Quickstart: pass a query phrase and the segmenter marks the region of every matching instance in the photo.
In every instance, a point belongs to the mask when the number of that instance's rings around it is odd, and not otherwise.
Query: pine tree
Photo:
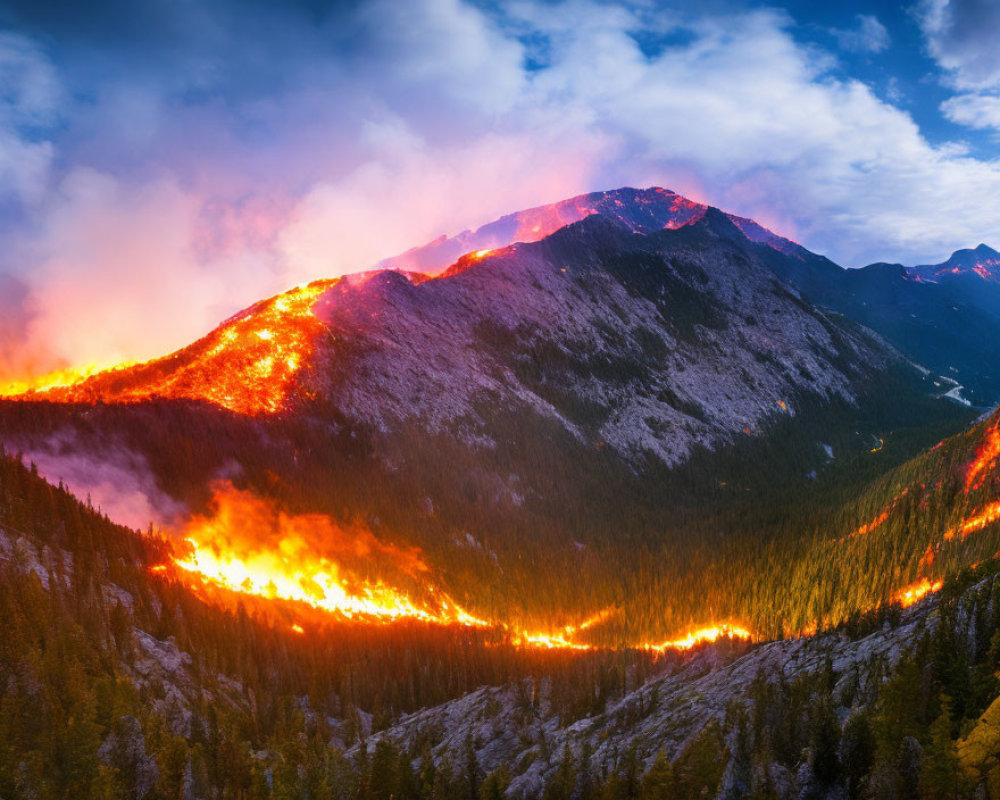
[[[672,800],[676,794],[676,790],[672,765],[662,749],[658,754],[652,766],[641,781],[640,794],[641,800]]]
[[[951,800],[960,796],[960,769],[954,743],[951,737],[951,716],[946,697],[942,697],[942,712],[930,727],[930,741],[925,753],[920,774],[920,789],[924,795],[942,800]]]
[[[876,744],[866,712],[856,712],[850,716],[845,724],[841,741],[841,761],[847,780],[848,792],[853,799],[861,796],[864,779],[871,769],[874,762]]]

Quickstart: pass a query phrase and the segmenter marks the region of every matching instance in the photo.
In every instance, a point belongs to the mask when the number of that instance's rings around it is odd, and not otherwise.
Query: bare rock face
[[[762,676],[773,682],[833,670],[841,697],[838,717],[846,719],[851,708],[863,706],[867,699],[860,691],[848,691],[847,686],[882,680],[884,673],[906,655],[922,630],[935,621],[932,602],[908,610],[900,623],[851,642],[836,633],[767,643],[741,655],[712,647],[694,656],[679,670],[651,680],[602,712],[563,726],[547,702],[545,687],[535,696],[529,682],[478,690],[457,700],[403,717],[387,730],[373,734],[366,745],[370,748],[386,737],[403,751],[412,740],[434,740],[433,757],[457,763],[469,741],[474,742],[477,762],[485,773],[506,765],[512,769],[508,798],[537,798],[558,768],[562,754],[568,750],[577,760],[586,747],[595,770],[613,766],[618,755],[634,749],[645,772],[651,767],[660,751],[673,760],[708,724],[718,724],[725,732],[730,759],[723,776],[720,796],[744,796],[747,788],[768,780],[780,797],[835,797],[838,790],[821,785],[808,758],[804,758],[796,775],[775,763],[767,776],[753,775],[741,753],[749,752],[748,733],[733,711],[747,704],[750,685]]]
[[[503,413],[529,413],[553,420],[580,441],[602,443],[635,465],[650,457],[676,465],[697,445],[715,446],[743,433],[759,431],[768,419],[796,412],[797,400],[804,395],[855,401],[867,377],[898,362],[896,354],[876,337],[845,327],[809,305],[779,281],[744,234],[722,213],[709,208],[698,221],[681,229],[640,235],[618,220],[594,214],[536,244],[515,245],[476,259],[460,261],[443,278],[413,282],[403,274],[382,272],[335,285],[322,296],[314,310],[339,342],[319,357],[328,363],[310,372],[305,391],[312,397],[328,397],[345,416],[390,432],[414,420],[432,431],[448,431],[475,447],[495,448],[503,435],[489,424]]]

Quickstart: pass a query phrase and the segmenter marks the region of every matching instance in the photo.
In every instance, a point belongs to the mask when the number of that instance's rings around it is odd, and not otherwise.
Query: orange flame
[[[580,651],[597,649],[601,646],[576,640],[577,635],[612,618],[620,609],[611,605],[578,622],[554,631],[535,631],[489,622],[467,611],[430,578],[430,571],[419,550],[383,543],[364,528],[342,528],[322,514],[287,514],[264,500],[221,481],[214,486],[212,513],[194,516],[176,533],[186,541],[186,552],[173,558],[174,566],[203,585],[254,597],[298,602],[343,618],[383,623],[406,619],[434,624],[496,629],[516,646]],[[751,640],[752,634],[743,627],[727,624],[697,630],[679,639],[637,647],[650,650],[686,649],[724,637]],[[163,572],[167,565],[157,565],[152,571]]]
[[[133,362],[125,362],[108,368],[103,368],[96,364],[77,367],[71,367],[46,373],[41,375],[12,380],[0,384],[0,397],[14,396],[37,392],[46,392],[53,389],[68,387],[81,382],[99,373],[112,370],[120,370],[133,366]]]
[[[486,622],[469,614],[424,577],[428,571],[418,551],[383,544],[365,529],[346,531],[334,525],[329,518],[319,514],[293,515],[278,511],[265,501],[225,483],[215,485],[214,512],[211,516],[194,516],[181,532],[189,546],[187,556],[175,558],[174,565],[226,590],[259,597],[295,601],[348,618],[360,617],[384,621],[407,618],[446,624],[486,626]],[[382,570],[414,588],[406,592],[381,580],[357,577],[361,567],[370,567],[374,556]]]
[[[976,458],[969,466],[966,473],[965,489],[966,493],[972,490],[978,490],[1000,456],[1000,422],[995,422],[987,431],[977,451]]]
[[[963,540],[970,534],[983,529],[1000,519],[1000,501],[996,501],[987,505],[971,516],[965,519],[957,528],[953,528],[947,531],[944,536],[944,540],[951,540],[958,534]]]
[[[656,644],[642,644],[642,649],[664,652],[669,649],[688,650],[700,644],[714,642],[721,638],[727,638],[748,641],[753,640],[753,634],[747,629],[737,625],[726,623],[718,625],[699,629],[688,633],[685,637],[674,640],[670,640]]]
[[[124,364],[94,374],[93,368],[67,370],[34,380],[7,384],[0,393],[26,399],[40,398],[60,402],[105,402],[136,403],[156,397],[207,401],[237,413],[252,415],[275,413],[283,410],[293,377],[307,363],[315,339],[324,326],[311,312],[316,300],[338,281],[334,280],[299,286],[263,302],[232,318],[195,344],[168,356],[136,366]]]
[[[900,604],[903,608],[907,608],[915,604],[928,594],[939,592],[943,585],[943,582],[939,580],[932,582],[928,578],[924,578],[914,584],[905,587],[894,594],[892,598],[893,602]]]
[[[887,507],[869,522],[863,524],[843,538],[841,541],[848,539],[867,535],[882,525],[888,520],[890,515],[903,497],[907,495],[909,491],[909,486],[894,497]]]

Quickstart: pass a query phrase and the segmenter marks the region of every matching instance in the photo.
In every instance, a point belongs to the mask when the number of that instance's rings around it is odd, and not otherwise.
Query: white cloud
[[[17,138],[28,147],[44,146],[24,183],[37,192],[34,225],[3,241],[5,254],[16,253],[19,278],[31,288],[31,353],[48,346],[55,360],[85,362],[149,357],[185,344],[237,309],[302,280],[362,269],[386,256],[517,209],[595,189],[658,184],[752,217],[845,264],[895,260],[923,263],[982,240],[1000,245],[1000,163],[972,157],[957,145],[932,146],[909,115],[858,82],[837,77],[835,56],[797,42],[792,19],[777,11],[735,15],[664,15],[648,5],[521,0],[490,11],[456,0],[377,1],[341,24],[351,44],[323,50],[320,35],[301,36],[301,53],[254,49],[297,39],[291,21],[263,45],[247,35],[213,38],[213,70],[195,69],[189,86],[175,69],[158,85],[151,74],[103,76],[90,106],[69,108],[64,134],[52,141]],[[42,69],[18,97],[18,113],[39,120],[54,113],[57,82]],[[639,33],[675,30],[684,34],[651,55],[637,44]],[[948,113],[985,125],[988,104],[956,100]],[[254,74],[235,91],[225,83],[227,64]],[[4,168],[3,117],[0,113],[0,182]],[[15,153],[7,161],[26,166],[32,159]],[[52,179],[54,155],[66,167]],[[543,68],[524,65],[530,52]]]
[[[54,154],[51,144],[34,133],[34,129],[50,124],[56,119],[61,88],[54,69],[37,46],[27,38],[11,32],[0,32],[0,195],[12,196],[27,204],[34,204],[40,200],[45,188]]]
[[[967,93],[954,96],[942,104],[941,109],[947,118],[956,123],[977,129],[988,129],[992,128],[1000,130],[1000,96],[972,93]]]
[[[854,52],[875,54],[885,51],[891,45],[891,39],[887,29],[876,17],[871,15],[858,14],[856,27],[845,29],[835,29],[831,31],[841,48]]]
[[[628,32],[642,20],[621,18],[602,5],[576,2],[547,8],[537,25],[552,39],[551,66],[533,81],[533,107],[550,109],[620,143],[616,153],[605,152],[604,183],[659,181],[674,185],[674,172],[683,173],[708,201],[754,217],[803,239],[805,244],[851,265],[883,258],[910,260],[932,258],[971,241],[1000,240],[1000,221],[994,207],[983,199],[1000,193],[1000,164],[972,159],[955,147],[932,147],[907,113],[881,100],[864,84],[831,77],[832,58],[799,45],[790,33],[790,21],[784,15],[766,11],[725,18],[705,18],[690,25],[694,40],[646,59]],[[573,27],[567,20],[587,20]]]

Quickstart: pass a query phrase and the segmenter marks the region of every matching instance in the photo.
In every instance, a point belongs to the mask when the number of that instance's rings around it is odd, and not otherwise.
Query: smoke
[[[46,14],[28,0],[12,0],[18,31],[0,35],[0,269],[4,322],[0,324],[0,381],[61,368],[147,359],[184,346],[242,307],[301,282],[365,269],[387,256],[516,210],[596,189],[659,184],[752,218],[848,265],[883,259],[922,263],[943,257],[948,250],[1000,236],[992,198],[1000,194],[1000,166],[952,143],[929,143],[909,113],[844,75],[836,57],[796,41],[796,20],[771,9],[719,16],[703,11],[660,12],[646,4],[527,0],[486,6],[456,0],[366,1],[349,4],[238,4],[224,0],[179,5],[156,0],[126,9],[111,0]]]
[[[43,478],[54,485],[61,484],[79,499],[86,502],[108,516],[113,522],[141,531],[152,525],[157,528],[168,528],[177,524],[186,514],[185,506],[175,501],[159,489],[144,458],[124,447],[109,444],[101,448],[100,460],[80,454],[83,449],[73,432],[62,432],[49,437],[45,442],[20,452],[25,463],[34,463]],[[8,443],[10,451],[17,452],[16,443]]]

